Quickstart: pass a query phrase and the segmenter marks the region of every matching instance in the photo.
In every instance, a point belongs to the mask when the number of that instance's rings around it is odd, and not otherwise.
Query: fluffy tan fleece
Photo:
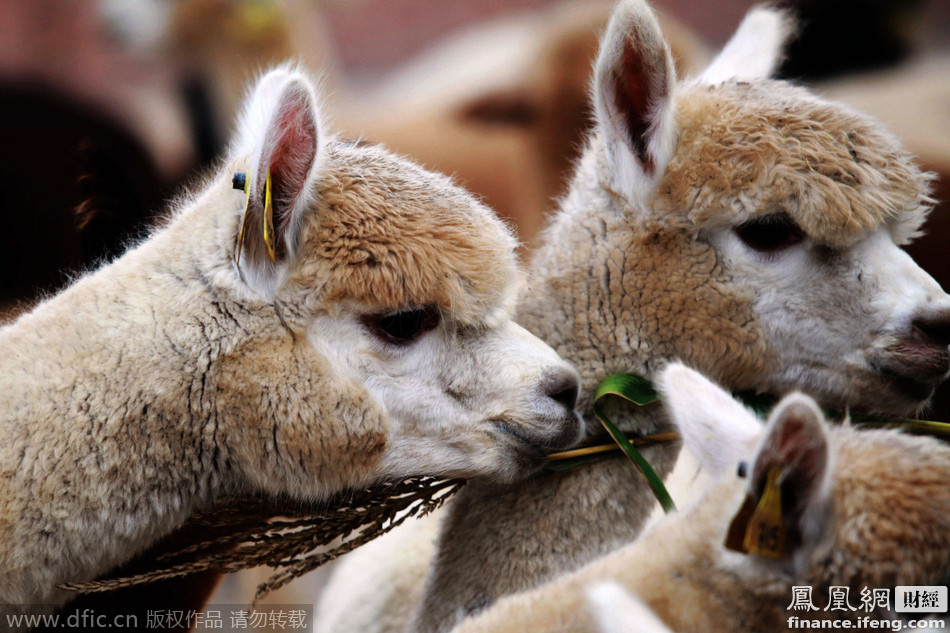
[[[931,176],[918,169],[911,154],[878,122],[843,105],[820,100],[806,90],[775,79],[753,82],[728,82],[715,86],[686,85],[678,96],[676,110],[679,133],[676,153],[656,191],[654,202],[656,211],[674,216],[685,214],[689,223],[699,227],[740,223],[757,214],[786,211],[808,234],[834,247],[846,247],[862,234],[883,224],[891,225],[903,244],[917,235],[933,202],[927,195]]]

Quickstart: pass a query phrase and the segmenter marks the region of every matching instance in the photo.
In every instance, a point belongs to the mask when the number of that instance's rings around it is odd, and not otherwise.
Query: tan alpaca
[[[518,310],[518,320],[574,363],[582,375],[582,409],[591,414],[589,397],[600,380],[617,371],[651,376],[667,359],[680,358],[729,387],[779,393],[800,387],[828,405],[905,415],[924,405],[950,367],[945,329],[950,322],[950,297],[899,248],[917,234],[929,208],[928,180],[893,136],[872,119],[784,82],[768,79],[789,28],[781,12],[755,9],[701,78],[679,81],[651,10],[644,2],[631,0],[620,3],[601,47],[594,85],[596,128],[579,163],[571,189],[546,232]],[[556,477],[505,488],[473,481],[449,505],[421,604],[410,628],[428,633],[445,630],[504,595],[533,587],[633,540],[655,504],[651,491],[623,460],[612,460]],[[422,562],[433,549],[420,533],[418,562],[409,570],[390,570],[380,552],[386,541],[342,564],[364,566],[361,589],[331,583],[323,604],[335,604],[335,614],[353,613],[369,593],[371,605],[388,605],[387,586],[424,575]],[[633,410],[616,406],[613,416],[629,430],[647,433],[663,429],[668,422],[656,407]],[[679,447],[666,445],[644,450],[645,456],[664,477],[673,467]],[[354,631],[339,617],[334,631]],[[385,631],[406,628],[405,619]]]
[[[463,477],[486,475],[505,482],[525,475],[544,461],[545,451],[574,444],[582,428],[575,413],[577,374],[548,347],[511,321],[517,277],[513,237],[488,209],[444,178],[375,147],[337,140],[323,128],[310,80],[290,67],[272,71],[259,82],[247,106],[229,159],[200,192],[184,201],[165,226],[137,247],[0,330],[0,603],[61,602],[55,583],[88,580],[123,562],[183,522],[193,509],[226,492],[280,494],[315,499],[349,486],[416,473]],[[231,184],[234,172],[247,173],[249,196],[241,259],[235,262],[246,197]]]
[[[697,504],[663,519],[635,542],[542,587],[500,601],[488,611],[457,628],[454,633],[597,632],[594,618],[586,606],[588,588],[608,579],[635,593],[673,632],[717,631],[775,632],[788,629],[788,618],[852,620],[869,615],[868,610],[825,610],[831,586],[849,587],[849,605],[860,608],[862,588],[890,590],[889,608],[894,608],[894,585],[940,585],[950,570],[950,448],[936,439],[910,436],[894,430],[859,430],[850,426],[829,426],[813,400],[801,394],[790,394],[777,405],[764,429],[755,416],[698,373],[675,364],[661,374],[660,385],[673,421],[684,433],[684,443],[718,479]],[[776,469],[786,546],[777,558],[728,550],[724,547],[729,526],[747,495],[753,505],[761,501],[771,470]],[[790,610],[793,586],[811,587],[815,611]],[[737,465],[748,458],[745,480],[737,475]],[[872,618],[889,618],[886,607],[872,611]],[[633,621],[624,631],[651,630]]]

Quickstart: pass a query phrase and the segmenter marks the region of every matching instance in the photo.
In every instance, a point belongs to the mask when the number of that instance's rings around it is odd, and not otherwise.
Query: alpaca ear
[[[740,461],[753,452],[756,442],[762,436],[763,425],[755,415],[738,402],[728,393],[697,372],[679,363],[674,363],[667,366],[659,376],[658,387],[669,416],[681,433],[685,445],[696,457],[706,471],[715,476],[735,469]]]
[[[813,399],[800,393],[794,393],[785,397],[775,408],[770,416],[764,436],[755,456],[751,470],[750,489],[753,497],[759,496],[766,485],[770,472],[777,472],[780,479],[783,509],[787,523],[800,522],[807,514],[811,519],[821,513],[807,512],[821,507],[828,493],[830,455],[824,415]]]
[[[702,75],[700,81],[709,85],[716,85],[728,80],[749,81],[769,78],[775,71],[783,59],[784,48],[795,32],[794,18],[788,13],[774,7],[759,6],[753,8],[746,16],[736,32]]]
[[[799,569],[808,559],[812,548],[824,531],[829,519],[830,479],[829,448],[823,415],[814,400],[796,392],[788,396],[778,404],[770,417],[763,439],[752,463],[746,500],[730,524],[725,544],[728,549],[789,561],[794,569]]]
[[[238,266],[246,283],[262,296],[272,299],[281,283],[295,252],[305,214],[311,203],[322,159],[326,135],[323,129],[313,86],[305,74],[288,67],[281,67],[266,74],[258,83],[246,106],[240,124],[236,151],[243,157],[246,183],[247,205],[236,239],[236,254]]]
[[[672,94],[676,79],[672,56],[652,10],[643,0],[623,0],[612,15],[597,58],[594,77],[594,102],[597,125],[603,135],[613,186],[619,194],[639,208],[644,207],[672,154],[675,143]]]

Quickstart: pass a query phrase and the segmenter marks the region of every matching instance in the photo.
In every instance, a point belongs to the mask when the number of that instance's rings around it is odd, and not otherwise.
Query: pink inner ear
[[[267,136],[276,139],[268,163],[271,174],[276,233],[282,238],[293,220],[290,213],[303,190],[309,172],[316,157],[317,129],[314,110],[306,89],[298,86],[292,86],[285,89],[278,111]]]
[[[819,424],[791,412],[788,418],[781,421],[779,426],[767,441],[755,466],[755,479],[764,481],[765,474],[773,466],[779,466],[785,472],[786,480],[794,481],[795,485],[806,495],[811,493],[823,477],[827,463],[827,440]]]
[[[810,472],[823,471],[824,467],[826,444],[825,436],[818,423],[798,417],[792,417],[783,425],[780,444],[784,459],[797,463]]]
[[[637,39],[636,33],[631,33],[625,43],[620,77],[615,78],[614,105],[624,118],[632,147],[644,171],[651,176],[655,169],[654,162],[648,151],[648,143],[650,130],[653,124],[651,117],[652,106],[666,97],[667,81],[655,80],[654,75],[659,75],[660,80],[666,71],[665,65],[659,62],[654,69],[649,67],[641,52],[641,46]]]

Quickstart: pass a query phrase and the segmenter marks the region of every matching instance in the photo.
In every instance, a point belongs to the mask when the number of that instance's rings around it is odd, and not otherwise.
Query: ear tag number
[[[760,501],[753,507],[752,497],[747,497],[742,507],[730,524],[725,545],[727,549],[744,553],[750,553],[773,558],[783,558],[786,554],[786,538],[785,523],[782,511],[780,483],[781,469],[774,467],[768,471],[766,483]]]
[[[269,258],[272,263],[276,263],[276,249],[272,200],[272,182],[269,168],[266,175],[265,188],[265,202],[263,222],[263,237]]]
[[[248,212],[250,200],[250,190],[251,178],[248,173],[239,172],[234,174],[232,181],[233,188],[242,190],[245,194],[245,202],[240,230],[238,235],[236,247],[235,262],[239,264],[245,236],[245,231],[248,221]]]

